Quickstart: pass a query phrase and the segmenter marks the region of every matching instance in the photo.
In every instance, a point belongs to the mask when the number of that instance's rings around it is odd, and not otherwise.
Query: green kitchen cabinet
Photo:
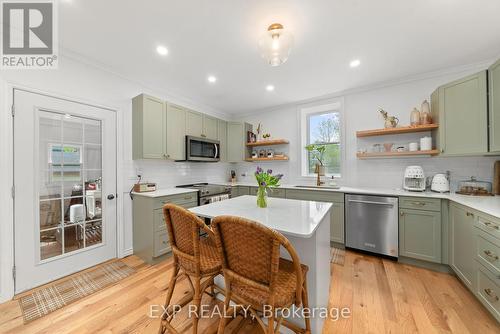
[[[484,154],[488,152],[488,117],[487,94],[487,71],[482,71],[478,73],[447,84],[440,87],[431,96],[432,114],[434,122],[439,124],[439,128],[433,131],[433,135],[436,147],[444,156],[458,156]]]
[[[401,208],[399,222],[399,252],[401,256],[413,258],[437,263],[441,263],[441,247],[442,243],[441,238],[441,211],[430,211]]]
[[[164,101],[148,95],[142,94],[133,98],[132,102],[133,106],[132,119],[132,143],[133,159],[164,159],[166,156],[166,105]]]
[[[344,194],[335,192],[295,189],[286,189],[286,198],[291,199],[326,202],[332,203],[332,207],[330,213],[330,238],[331,242],[335,242],[340,244],[344,244]]]
[[[450,207],[450,266],[462,281],[471,291],[475,291],[475,242],[474,223],[475,225],[474,213],[466,207],[451,202]]]
[[[203,131],[203,114],[194,111],[188,110],[186,110],[186,135],[197,137],[202,137]]]
[[[226,162],[227,160],[227,122],[219,119],[218,122],[218,134],[217,139],[219,140],[220,144],[220,161],[222,162]]]
[[[185,159],[185,144],[186,122],[186,114],[185,109],[179,106],[168,103],[167,106],[167,113],[166,148],[167,146],[166,154],[166,158],[176,160],[181,160]]]
[[[252,127],[250,124],[239,122],[227,122],[227,162],[240,162],[245,160],[249,156],[248,151],[246,147],[246,141],[247,131],[252,131]]]
[[[203,115],[203,122],[202,120],[203,126],[202,137],[207,138],[213,140],[217,140],[218,136],[218,119],[207,115]]]
[[[500,153],[500,60],[493,65],[488,69],[489,80],[488,85],[489,83],[489,152]]]

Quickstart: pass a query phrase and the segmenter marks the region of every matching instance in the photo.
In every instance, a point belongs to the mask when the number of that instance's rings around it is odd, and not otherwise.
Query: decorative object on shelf
[[[275,152],[274,157],[277,158],[284,158],[285,156],[283,152]]]
[[[479,181],[473,176],[468,180],[460,181],[458,187],[457,194],[465,195],[478,196],[493,196],[492,191],[492,183],[484,181]]]
[[[421,124],[421,115],[420,111],[416,108],[415,108],[411,111],[410,118],[410,125],[413,126],[417,126]]]
[[[397,152],[406,152],[407,150],[408,149],[404,146],[398,146],[396,149]]]
[[[432,138],[428,136],[424,137],[423,136],[420,140],[420,148],[423,152],[424,151],[432,150]]]
[[[255,174],[256,180],[258,184],[257,199],[257,206],[261,208],[267,208],[267,194],[268,190],[272,191],[272,188],[280,187],[279,183],[283,176],[283,174],[272,175],[272,171],[273,170],[269,169],[265,172],[261,167],[257,167]]]
[[[269,158],[273,158],[274,156],[274,150],[270,149],[268,149],[267,152],[267,157]]]
[[[253,150],[251,156],[253,159],[258,158],[258,152],[255,150]]]
[[[319,186],[325,182],[321,182],[321,176],[325,176],[325,168],[323,164],[323,158],[326,148],[324,145],[310,144],[305,147],[305,148],[318,162],[315,167],[315,172],[317,175],[317,186]]]
[[[261,141],[262,139],[262,127],[261,123],[258,123],[258,125],[256,131],[257,131],[256,136],[256,141]]]
[[[248,131],[247,134],[247,143],[255,143],[257,141],[257,137],[256,134],[251,131]]]
[[[391,152],[394,145],[393,143],[384,143],[383,145],[386,152]]]
[[[384,126],[386,128],[394,128],[398,125],[399,121],[399,120],[397,117],[388,115],[387,111],[381,108],[378,110],[382,115],[385,121]]]
[[[429,102],[426,100],[425,99],[421,106],[420,119],[420,124],[425,125],[433,124],[432,123],[432,117],[431,115]]]
[[[260,150],[259,151],[259,158],[265,158],[266,156],[266,150],[262,149]]]
[[[267,133],[262,136],[263,140],[268,141],[266,140],[270,140],[271,135],[268,133]]]
[[[377,153],[382,152],[382,145],[377,143],[375,144],[373,144],[371,150],[372,153]]]
[[[265,35],[262,36],[259,42],[259,47],[262,57],[272,66],[278,66],[286,62],[290,54],[293,43],[293,37],[290,33],[285,31],[283,25],[279,23],[274,23],[269,26]]]
[[[419,150],[419,144],[417,142],[413,142],[409,144],[409,150],[410,152],[414,152]]]

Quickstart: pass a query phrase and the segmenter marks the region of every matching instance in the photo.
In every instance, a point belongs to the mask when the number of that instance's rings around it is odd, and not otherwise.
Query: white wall
[[[452,187],[460,180],[475,176],[479,179],[491,181],[493,176],[493,162],[500,157],[432,158],[422,157],[418,158],[363,160],[356,159],[356,153],[359,148],[368,147],[375,143],[407,143],[417,140],[428,133],[358,139],[355,135],[356,131],[383,127],[383,120],[377,110],[380,106],[399,118],[402,124],[409,124],[411,110],[415,107],[419,108],[423,100],[430,100],[430,95],[438,86],[485,68],[485,64],[470,67],[450,70],[445,73],[434,73],[392,84],[339,94],[344,100],[345,142],[345,158],[342,179],[339,183],[348,186],[380,187],[391,188],[401,187],[404,170],[407,165],[422,165],[427,175],[431,176],[438,172],[451,171]],[[312,179],[303,178],[300,174],[300,153],[302,149],[300,142],[298,110],[305,106],[329,103],[329,98],[303,103],[245,116],[240,119],[255,125],[261,121],[265,132],[270,132],[274,138],[285,138],[290,140],[290,146],[285,150],[290,156],[290,162],[261,163],[261,166],[285,174],[284,183],[313,183]],[[252,174],[256,164],[244,163],[238,165],[238,176],[241,181],[254,181]],[[244,173],[249,173],[246,177],[240,176]]]
[[[142,92],[209,114],[225,119],[228,117],[206,106],[201,105],[178,96],[173,96],[159,89],[154,89],[114,74],[96,66],[63,55],[58,70],[18,70],[0,71],[0,99],[1,103],[0,128],[0,153],[2,157],[0,164],[0,219],[2,223],[0,229],[0,259],[1,263],[0,272],[1,281],[0,288],[0,300],[7,298],[11,282],[10,275],[12,264],[11,244],[12,240],[12,202],[10,196],[10,189],[12,182],[11,124],[9,95],[7,83],[37,90],[53,95],[91,103],[112,108],[118,111],[118,173],[122,175],[117,190],[125,195],[134,184],[137,167],[142,168],[143,180],[156,182],[163,188],[180,184],[201,181],[221,181],[229,178],[230,165],[223,163],[210,164],[178,163],[167,161],[132,161],[131,144],[131,126],[132,98]],[[130,198],[128,196],[119,196],[119,206],[118,219],[123,222],[123,235],[119,235],[122,247],[118,250],[120,255],[129,254],[132,250],[132,215]]]

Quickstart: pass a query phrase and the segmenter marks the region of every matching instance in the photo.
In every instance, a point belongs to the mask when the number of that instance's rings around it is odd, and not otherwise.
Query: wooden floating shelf
[[[428,124],[430,125],[407,126],[403,127],[389,128],[370,130],[357,131],[356,134],[357,137],[369,137],[374,136],[389,135],[409,133],[413,133],[429,131],[439,128],[439,124]]]
[[[289,144],[289,141],[284,139],[274,139],[272,140],[265,140],[254,142],[248,142],[247,141],[246,146],[250,147],[261,146],[265,146],[278,145]]]
[[[251,162],[256,162],[273,161],[288,161],[289,159],[286,155],[285,157],[281,157],[265,158],[249,158],[245,159],[246,161]]]
[[[404,157],[419,156],[423,156],[427,155],[434,156],[439,154],[439,150],[429,150],[425,151],[416,151],[394,152],[388,152],[366,153],[357,153],[357,157],[358,159],[381,158]]]

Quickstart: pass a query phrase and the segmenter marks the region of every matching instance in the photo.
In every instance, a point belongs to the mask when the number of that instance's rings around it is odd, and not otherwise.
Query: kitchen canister
[[[409,151],[414,152],[414,151],[418,151],[419,149],[419,144],[416,142],[412,142],[410,143],[409,144]]]
[[[423,136],[420,140],[420,149],[423,151],[427,151],[432,150],[432,138],[428,136],[424,137]]]

